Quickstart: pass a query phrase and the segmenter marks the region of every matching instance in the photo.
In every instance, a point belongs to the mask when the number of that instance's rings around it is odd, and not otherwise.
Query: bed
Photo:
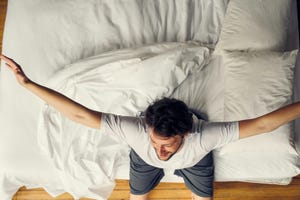
[[[296,0],[257,0],[246,3],[242,0],[194,0],[174,1],[92,0],[83,2],[79,0],[56,1],[36,0],[24,0],[20,1],[8,1],[8,5],[3,42],[3,53],[13,58],[22,66],[29,77],[40,83],[56,89],[90,107],[99,110],[124,115],[138,115],[152,101],[165,95],[183,100],[193,109],[201,112],[208,121],[231,121],[254,117],[273,110],[300,98],[300,71],[298,51],[299,45],[299,37]],[[106,199],[114,188],[114,179],[128,179],[128,146],[117,139],[73,123],[18,86],[13,77],[5,67],[1,67],[0,80],[0,163],[0,196],[4,199],[11,199],[14,193],[22,186],[29,188],[42,187],[53,196],[68,192],[76,199],[83,196],[98,199]],[[274,184],[288,184],[294,176],[300,175],[300,140],[299,121],[283,126],[271,133],[238,141],[214,151],[215,173],[215,181],[241,181]],[[183,182],[180,178],[166,171],[163,182]]]

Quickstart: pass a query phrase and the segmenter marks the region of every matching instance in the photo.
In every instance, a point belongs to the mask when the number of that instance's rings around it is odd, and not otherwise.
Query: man
[[[172,171],[177,175],[182,177],[186,185],[192,192],[193,199],[209,200],[212,199],[213,189],[213,164],[211,151],[228,143],[239,139],[263,133],[270,132],[282,125],[294,120],[300,116],[300,103],[295,103],[282,108],[257,118],[245,120],[237,122],[219,123],[209,123],[195,117],[184,103],[178,100],[165,98],[157,101],[148,107],[145,113],[145,118],[141,117],[126,117],[113,115],[91,110],[59,93],[32,81],[25,75],[20,66],[11,59],[2,55],[0,58],[5,61],[7,66],[12,70],[15,75],[18,82],[24,87],[35,94],[69,118],[77,122],[93,128],[101,129],[101,131],[117,135],[126,141],[132,148],[130,155],[130,200],[137,200],[148,199],[148,194],[159,182],[164,175],[164,169]]]

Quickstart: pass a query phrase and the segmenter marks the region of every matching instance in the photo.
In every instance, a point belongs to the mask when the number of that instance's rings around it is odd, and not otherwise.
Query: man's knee
[[[130,200],[149,200],[149,193],[145,193],[147,194],[139,195],[130,194]]]
[[[212,197],[201,197],[193,193],[192,194],[192,200],[212,200]]]

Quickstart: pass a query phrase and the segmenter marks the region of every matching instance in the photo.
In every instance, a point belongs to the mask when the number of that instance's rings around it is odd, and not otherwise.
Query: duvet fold
[[[150,103],[159,98],[170,96],[177,87],[184,82],[189,75],[200,70],[208,63],[210,56],[210,51],[207,47],[203,47],[192,44],[172,44],[152,45],[135,49],[117,51],[93,57],[68,66],[63,70],[59,72],[49,80],[49,86],[86,106],[92,109],[107,113],[134,116],[145,109]],[[60,176],[66,190],[76,198],[83,196],[91,198],[102,199],[108,198],[114,186],[114,180],[119,168],[129,165],[129,147],[117,138],[94,129],[88,128],[73,122],[63,116],[57,111],[45,104],[41,112],[38,128],[38,139],[39,145],[46,154],[50,156]]]

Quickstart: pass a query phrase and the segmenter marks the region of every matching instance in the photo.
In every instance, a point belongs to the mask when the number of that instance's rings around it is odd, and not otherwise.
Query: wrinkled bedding
[[[13,58],[21,65],[28,76],[39,83],[44,84],[56,73],[68,65],[83,59],[109,51],[124,48],[137,47],[158,42],[185,42],[191,40],[205,44],[215,45],[218,39],[228,0],[199,0],[165,1],[157,0],[153,1],[133,0],[92,0],[88,1],[76,0],[55,1],[41,0],[23,0],[21,1],[8,1],[8,5],[4,32],[2,53]],[[53,196],[60,194],[66,191],[74,193],[78,188],[72,190],[66,187],[48,156],[44,155],[38,144],[37,135],[37,126],[39,118],[39,113],[43,102],[17,85],[14,78],[6,68],[1,67],[0,80],[0,139],[1,143],[0,148],[0,195],[2,199],[11,199],[14,193],[22,186],[29,188],[36,187],[42,187]],[[17,121],[20,125],[16,126]]]
[[[177,87],[185,81],[189,75],[201,71],[208,64],[210,57],[210,50],[205,47],[197,46],[193,44],[173,43],[148,46],[136,49],[121,50],[95,57],[70,65],[51,79],[48,85],[75,100],[93,109],[108,113],[130,116],[136,116],[145,109],[151,102],[164,96],[169,97]],[[100,199],[102,194],[106,199],[112,190],[119,167],[125,168],[129,167],[129,147],[114,136],[103,134],[98,130],[90,129],[77,124],[65,118],[46,104],[41,114],[38,131],[38,141],[41,148],[52,158],[56,168],[64,181],[64,187],[69,189],[74,197],[84,195],[93,198]],[[123,59],[118,58],[121,51]],[[124,175],[128,178],[128,172]],[[104,62],[109,59],[109,63]],[[76,191],[78,187],[82,189]]]
[[[228,119],[239,119],[257,115],[258,113],[247,113],[248,109],[231,93],[247,92],[247,90],[225,90],[233,87],[235,83],[245,84],[245,75],[255,72],[259,67],[237,73],[229,79],[225,76],[237,69],[248,69],[255,63],[262,63],[250,58],[269,59],[263,64],[265,71],[272,71],[272,60],[281,60],[272,75],[280,76],[280,82],[274,82],[274,77],[270,76],[265,80],[286,92],[274,105],[266,108],[274,109],[291,101],[292,96],[298,97],[300,92],[292,93],[293,70],[297,52],[289,51],[298,48],[297,23],[295,16],[294,0],[281,1],[277,0],[256,1],[270,6],[264,20],[268,25],[261,25],[259,18],[265,5],[258,8],[246,6],[242,0],[231,0],[227,7],[228,0],[185,0],[181,1],[105,0],[82,1],[78,0],[52,1],[21,0],[23,1],[9,1],[3,41],[3,53],[11,57],[23,66],[24,70],[31,79],[56,89],[94,109],[121,114],[135,115],[144,109],[146,105],[155,99],[165,95],[183,100],[190,107],[202,112],[208,121],[222,121]],[[116,138],[103,136],[96,130],[86,128],[69,121],[18,85],[10,72],[5,68],[1,68],[0,79],[0,198],[10,200],[18,188],[24,185],[29,188],[42,187],[53,196],[68,192],[76,198],[83,196],[99,199],[107,198],[114,185],[114,178],[128,179],[128,147]],[[273,134],[242,140],[215,151],[216,181],[244,181],[279,184],[288,184],[293,176],[299,174],[299,155],[296,151],[293,136],[294,129],[288,125]],[[276,98],[276,92],[267,89],[261,81],[256,87],[264,93],[251,95],[260,98]],[[183,182],[181,179],[165,171],[166,176],[163,181]],[[257,29],[251,29],[245,34],[244,24],[249,19]],[[259,100],[252,100],[243,96],[253,108]],[[299,83],[299,62],[295,69],[295,78]],[[257,41],[262,38],[264,42],[253,45],[246,41]],[[245,14],[245,7],[250,9],[246,18],[238,17]],[[287,30],[288,34],[280,31],[275,34],[273,30]],[[264,145],[264,141],[273,141],[272,145]],[[271,110],[258,109],[260,113]],[[274,16],[274,10],[278,11],[279,15]],[[236,38],[242,38],[232,45]],[[263,78],[263,73],[255,77]]]

